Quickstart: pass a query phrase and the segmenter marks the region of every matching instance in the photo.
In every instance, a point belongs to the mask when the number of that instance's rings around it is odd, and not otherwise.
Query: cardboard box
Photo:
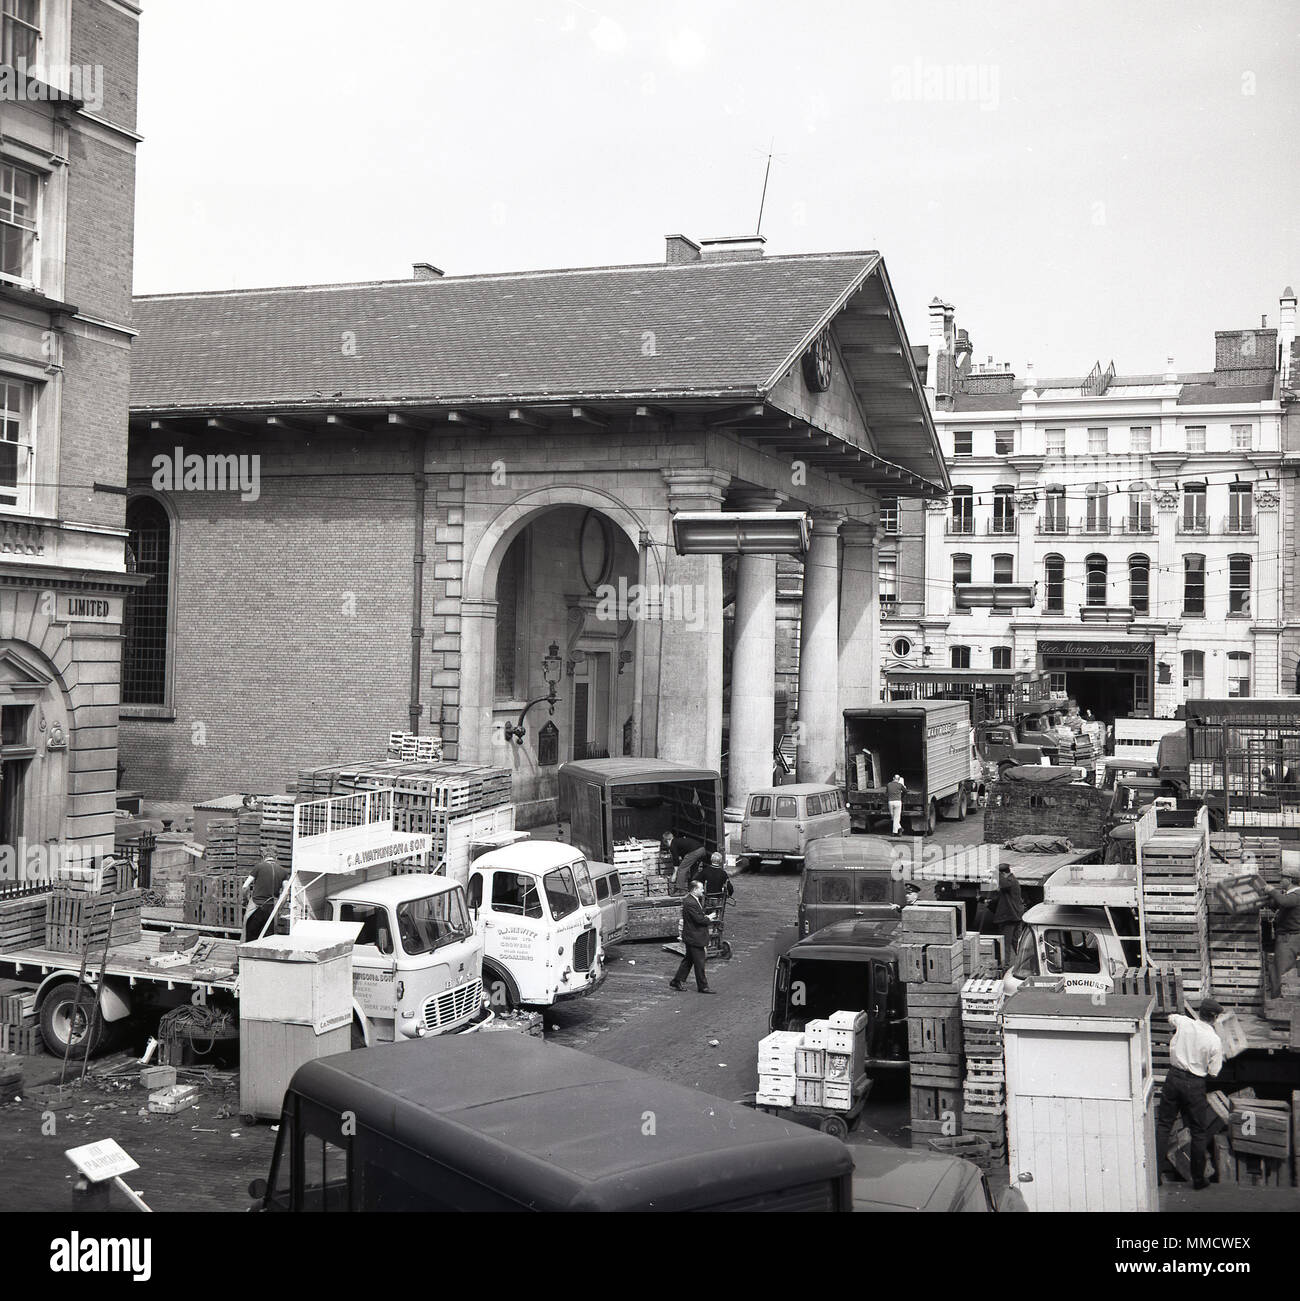
[[[161,1091],[177,1083],[177,1073],[176,1068],[169,1066],[151,1066],[140,1070],[140,1082],[146,1088],[152,1091]]]
[[[148,1101],[148,1111],[153,1114],[175,1114],[195,1104],[198,1100],[199,1092],[197,1086],[175,1084],[150,1095]]]
[[[760,1090],[755,1097],[756,1104],[760,1106],[783,1107],[793,1107],[795,1103],[794,1094],[769,1093]]]
[[[829,1026],[828,1020],[814,1020],[807,1023],[804,1033],[804,1046],[808,1048],[823,1049],[827,1048],[827,1033]]]

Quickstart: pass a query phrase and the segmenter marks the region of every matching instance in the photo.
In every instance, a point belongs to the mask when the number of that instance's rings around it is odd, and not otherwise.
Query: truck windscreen
[[[547,873],[543,882],[553,919],[558,921],[572,914],[579,906],[578,890],[572,871],[566,866]]]
[[[397,908],[398,927],[403,949],[409,955],[423,954],[466,937],[469,933],[469,924],[462,895],[459,890],[449,890],[440,894],[399,904]]]

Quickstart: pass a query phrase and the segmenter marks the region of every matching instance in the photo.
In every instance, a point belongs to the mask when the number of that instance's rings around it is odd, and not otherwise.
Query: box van
[[[626,936],[628,919],[628,904],[622,893],[622,888],[617,868],[610,864],[591,862],[589,866],[595,895],[601,918],[600,924],[602,944],[606,946],[620,942]]]
[[[470,910],[484,938],[483,987],[495,1011],[524,1006],[549,1006],[557,1001],[590,993],[604,980],[603,949],[600,940],[600,913],[584,856],[574,846],[552,841],[525,841],[485,853],[471,864],[467,893]]]
[[[840,1140],[635,1070],[516,1033],[473,1034],[359,1051],[311,1061],[297,1069],[286,1092],[269,1180],[256,1180],[248,1191],[266,1211],[849,1211],[852,1207],[853,1158]],[[642,1138],[647,1115],[655,1118],[654,1138]],[[344,1112],[354,1119],[347,1127],[338,1123]]]
[[[816,784],[796,784],[756,791],[749,796],[744,813],[738,865],[742,870],[754,870],[769,864],[797,866],[803,862],[808,845],[821,838],[846,836],[849,831],[849,815],[838,787]]]
[[[865,916],[881,907],[902,906],[906,901],[906,882],[902,873],[894,870],[894,843],[880,839],[856,836],[843,838],[824,838],[810,843],[806,853],[798,896],[798,933],[801,939],[837,921]]]

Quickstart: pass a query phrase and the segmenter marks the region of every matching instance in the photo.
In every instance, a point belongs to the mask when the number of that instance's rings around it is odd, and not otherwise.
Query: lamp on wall
[[[546,695],[536,698],[526,704],[514,726],[505,729],[505,738],[521,745],[525,735],[524,720],[528,712],[537,705],[544,703],[548,704],[548,713],[553,716],[555,704],[559,702],[556,690],[564,664],[559,652],[558,643],[553,641],[542,661],[542,671],[548,690]]]

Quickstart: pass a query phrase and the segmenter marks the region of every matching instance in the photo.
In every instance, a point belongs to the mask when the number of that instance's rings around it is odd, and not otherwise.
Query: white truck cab
[[[548,1006],[560,1000],[588,994],[604,980],[604,957],[600,934],[600,913],[585,857],[577,847],[554,841],[525,841],[483,854],[472,863],[468,885],[469,907],[484,942],[483,981],[494,1011],[520,1006]]]
[[[362,924],[353,949],[353,988],[359,1028],[366,1043],[384,1042],[461,1030],[480,1015],[483,1003],[482,972],[484,941],[470,919],[464,890],[456,880],[427,873],[395,875],[342,890],[328,899],[331,920]]]
[[[1114,972],[1143,965],[1139,920],[1139,900],[1135,866],[1122,864],[1074,864],[1059,869],[1044,885],[1044,902],[1026,911],[1015,957],[1003,985],[1012,994],[1030,974],[1062,978],[1067,990],[1106,990],[1114,987]]]

